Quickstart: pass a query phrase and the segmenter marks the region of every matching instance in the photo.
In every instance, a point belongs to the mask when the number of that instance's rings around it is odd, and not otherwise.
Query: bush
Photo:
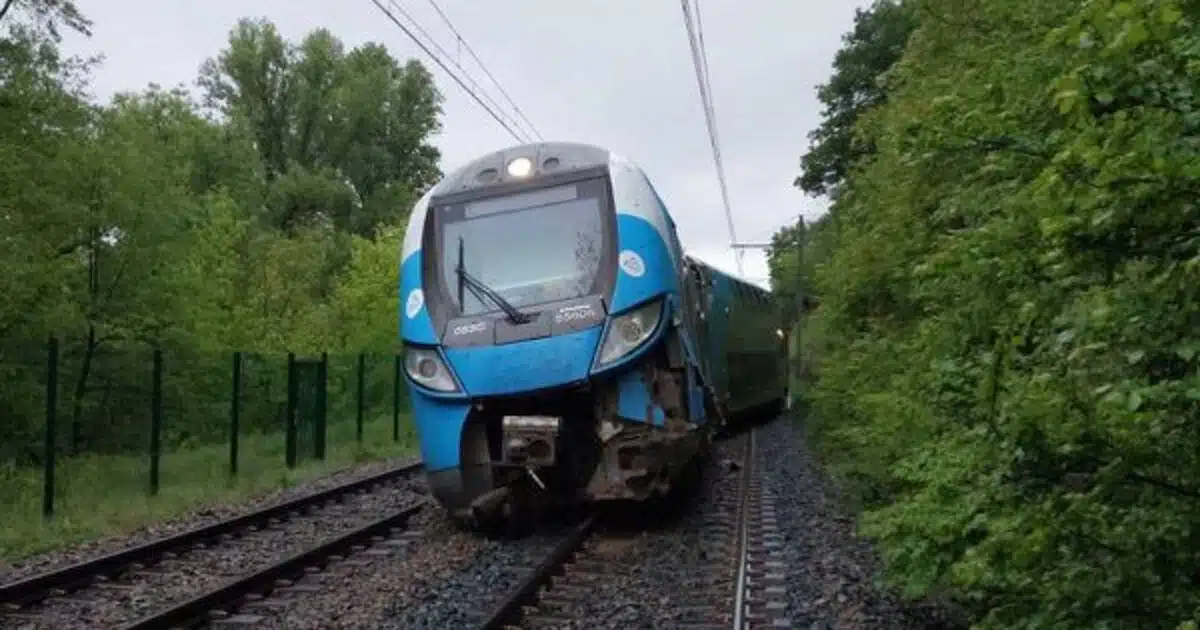
[[[889,99],[859,120],[858,131],[872,141],[873,152],[858,160],[836,196],[837,244],[814,274],[822,305],[806,327],[821,336],[820,378],[811,393],[824,455],[863,492],[863,530],[880,541],[892,580],[913,596],[949,588],[974,612],[979,628],[1181,628],[1200,617],[1200,199],[1200,30],[1196,2],[1137,0],[960,2],[923,0],[911,3],[920,23],[888,77]]]

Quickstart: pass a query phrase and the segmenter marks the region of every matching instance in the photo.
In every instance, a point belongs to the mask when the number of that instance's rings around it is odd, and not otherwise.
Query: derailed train
[[[600,147],[573,143],[540,143],[513,147],[486,155],[451,173],[419,200],[412,212],[404,240],[400,273],[400,316],[405,367],[426,475],[434,496],[453,516],[470,525],[507,520],[561,502],[574,504],[659,498],[694,473],[709,451],[714,434],[749,414],[781,411],[788,397],[786,342],[771,294],[683,254],[672,218],[645,173],[633,163]]]

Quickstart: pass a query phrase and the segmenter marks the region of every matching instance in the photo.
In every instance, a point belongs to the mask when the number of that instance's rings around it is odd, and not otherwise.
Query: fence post
[[[356,418],[356,441],[361,444],[364,437],[365,374],[365,353],[360,352],[358,356],[357,367],[357,395]]]
[[[318,367],[317,412],[316,424],[317,430],[315,445],[316,456],[320,461],[326,459],[327,413],[327,384],[328,352],[322,352],[321,361]]]
[[[46,390],[44,462],[43,517],[49,519],[53,515],[55,492],[55,459],[58,364],[59,347],[57,338],[52,336],[48,339],[47,350],[47,371]]]
[[[393,439],[394,442],[398,442],[400,435],[399,413],[400,407],[400,391],[402,360],[402,356],[398,354],[394,356],[393,393],[392,417]]]
[[[161,349],[157,348],[153,351],[151,435],[150,440],[150,492],[151,496],[157,495],[159,489],[160,475],[162,412],[162,386],[163,358]]]
[[[231,477],[238,475],[238,459],[240,411],[240,404],[242,361],[242,355],[241,351],[235,351],[233,355],[231,396],[230,427],[229,473]]]
[[[288,468],[294,468],[296,464],[297,436],[296,416],[297,410],[297,376],[294,353],[289,352],[287,356],[287,400],[285,426],[285,460]]]

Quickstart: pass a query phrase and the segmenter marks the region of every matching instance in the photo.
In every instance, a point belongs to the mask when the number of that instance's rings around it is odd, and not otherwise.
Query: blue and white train
[[[514,147],[486,155],[449,174],[421,198],[412,211],[403,245],[399,303],[405,368],[428,482],[436,499],[455,516],[468,522],[515,515],[557,502],[641,501],[667,493],[708,454],[714,432],[748,411],[781,409],[787,396],[787,363],[781,323],[769,292],[736,279],[684,255],[670,214],[642,169],[603,148],[573,143],[541,143]]]

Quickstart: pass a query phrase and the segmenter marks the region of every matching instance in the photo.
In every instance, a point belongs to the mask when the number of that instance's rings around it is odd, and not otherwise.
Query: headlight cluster
[[[405,368],[408,375],[413,381],[422,386],[435,391],[444,392],[454,392],[459,390],[454,378],[436,350],[427,348],[408,347],[405,352]]]
[[[606,332],[599,354],[598,365],[607,365],[624,357],[636,349],[652,335],[658,326],[663,311],[663,301],[658,299],[612,319],[611,323]]]
[[[657,299],[613,318],[604,333],[597,361],[597,367],[607,366],[629,355],[643,345],[654,333],[660,324],[665,306],[663,299]],[[455,378],[438,351],[434,348],[407,346],[405,350],[404,362],[406,374],[415,383],[429,390],[445,393],[456,393],[461,391]]]

